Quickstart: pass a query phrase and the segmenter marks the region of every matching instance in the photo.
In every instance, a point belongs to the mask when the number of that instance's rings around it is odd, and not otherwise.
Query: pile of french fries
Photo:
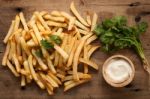
[[[64,84],[64,92],[76,86],[86,82],[90,80],[92,75],[88,73],[89,66],[97,70],[98,70],[98,65],[90,59],[91,56],[95,50],[99,48],[99,46],[90,44],[97,39],[96,35],[92,31],[96,25],[97,19],[97,15],[95,12],[92,16],[87,14],[86,20],[81,16],[76,9],[73,1],[70,6],[71,12],[74,14],[72,15],[62,11],[53,11],[50,13],[43,11],[40,12],[36,11],[28,22],[26,21],[22,12],[19,13],[12,22],[8,32],[6,36],[3,41],[7,46],[2,61],[2,65],[8,67],[15,76],[21,78],[21,86],[25,86],[33,81],[42,89],[46,89],[51,96],[54,92],[54,89],[58,88],[60,85]],[[43,48],[40,42],[42,39],[47,40],[52,33],[58,36],[63,40],[61,45],[54,43],[54,51],[50,53],[47,49]],[[41,49],[43,57],[38,57],[35,53],[37,49]],[[80,65],[85,67],[82,72],[78,70],[79,63],[83,65]]]

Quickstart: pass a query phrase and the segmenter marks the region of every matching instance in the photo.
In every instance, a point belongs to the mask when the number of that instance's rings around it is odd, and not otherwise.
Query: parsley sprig
[[[147,71],[150,73],[150,68],[146,58],[144,54],[144,50],[143,50],[141,42],[139,38],[140,34],[143,34],[141,33],[146,32],[147,27],[148,29],[148,24],[146,22],[142,22],[133,26],[128,26],[127,23],[127,19],[123,16],[118,16],[111,19],[107,19],[105,20],[101,23],[97,25],[94,31],[98,37],[102,44],[102,49],[106,52],[111,52],[125,48],[134,48],[139,55],[143,62]]]

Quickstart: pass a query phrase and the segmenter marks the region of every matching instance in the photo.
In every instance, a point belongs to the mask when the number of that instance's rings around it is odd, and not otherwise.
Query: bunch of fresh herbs
[[[143,50],[141,42],[139,38],[140,34],[144,33],[148,27],[148,24],[146,22],[142,22],[137,24],[133,26],[128,26],[127,23],[127,19],[123,16],[118,16],[113,18],[104,20],[102,23],[97,25],[94,31],[98,37],[102,44],[102,50],[106,52],[112,52],[125,48],[134,48],[139,55],[142,60],[143,64],[144,62],[144,67],[150,74],[150,68],[146,58],[144,54],[144,50]]]

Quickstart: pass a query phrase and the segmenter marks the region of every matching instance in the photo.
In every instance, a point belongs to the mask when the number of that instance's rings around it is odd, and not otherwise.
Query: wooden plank
[[[92,60],[99,64],[100,65],[100,69],[98,72],[91,70],[92,76],[93,77],[91,82],[84,84],[69,91],[65,93],[63,92],[62,88],[57,90],[56,91],[54,96],[49,96],[46,91],[44,91],[40,89],[33,83],[32,84],[27,86],[25,90],[21,90],[20,87],[20,79],[14,77],[11,73],[7,68],[0,66],[0,79],[1,77],[0,84],[0,97],[4,99],[28,99],[32,98],[39,99],[46,99],[50,98],[59,99],[97,99],[101,98],[108,99],[116,99],[120,98],[124,99],[128,98],[129,99],[149,99],[150,97],[150,90],[147,88],[150,88],[148,80],[148,76],[147,74],[143,69],[142,64],[139,58],[134,51],[127,49],[123,50],[122,50],[115,53],[113,54],[122,54],[128,57],[132,60],[135,65],[136,71],[135,77],[132,83],[128,86],[124,88],[120,88],[120,89],[110,87],[104,80],[102,76],[101,69],[101,67],[103,63],[110,55],[108,55],[104,53],[99,51],[95,52],[92,56]],[[69,7],[70,3],[72,0],[41,0],[27,0],[0,0],[0,14],[1,12],[0,19],[0,58],[2,58],[5,47],[5,46],[2,42],[5,36],[10,25],[11,20],[14,19],[15,15],[20,11],[24,12],[26,18],[29,19],[33,12],[36,10],[42,11],[43,10],[49,11],[49,12],[53,10],[61,10],[65,11],[70,12]],[[134,24],[135,22],[135,17],[139,14],[145,12],[150,12],[150,0],[124,0],[122,3],[122,0],[76,0],[75,3],[83,16],[85,15],[87,11],[93,12],[94,11],[98,13],[99,17],[99,21],[101,21],[107,18],[117,15],[122,15],[127,16],[129,20],[129,24]],[[150,28],[149,27],[147,32],[142,35],[141,38],[144,49],[149,62],[150,62],[150,32],[149,34]],[[150,15],[148,13],[147,15],[142,15],[140,19],[145,21],[150,22]],[[141,2],[135,6],[129,6],[133,3],[137,3],[135,2]],[[150,23],[149,24],[150,27]]]
[[[149,5],[150,3],[150,1],[148,0],[123,0],[125,1],[119,0],[100,0],[102,1],[98,0],[81,0],[83,4],[92,5],[106,6],[134,6],[145,5]]]

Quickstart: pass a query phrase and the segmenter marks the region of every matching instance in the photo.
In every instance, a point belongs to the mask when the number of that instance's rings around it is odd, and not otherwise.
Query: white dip
[[[107,66],[105,71],[107,75],[107,78],[108,76],[110,80],[114,83],[121,83],[125,81],[130,77],[132,73],[132,69],[129,63],[127,63],[129,62],[123,59],[112,59],[108,64],[108,66]]]

